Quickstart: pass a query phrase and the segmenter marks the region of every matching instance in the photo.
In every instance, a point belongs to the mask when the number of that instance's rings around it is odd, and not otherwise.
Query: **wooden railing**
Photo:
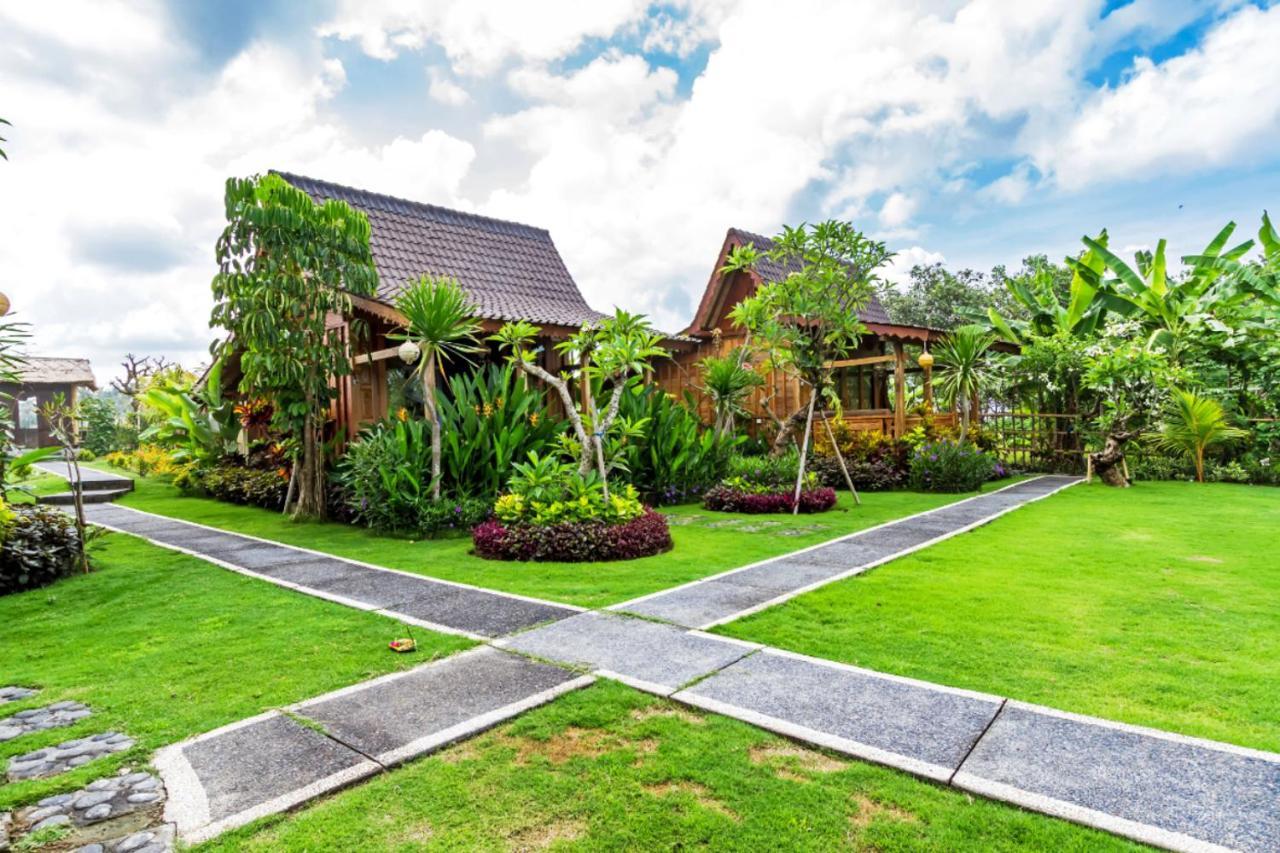
[[[1081,418],[1073,414],[1010,412],[988,412],[981,415],[981,430],[994,444],[994,450],[1003,461],[1015,467],[1029,470],[1071,473],[1083,473],[1084,438],[1081,432]]]

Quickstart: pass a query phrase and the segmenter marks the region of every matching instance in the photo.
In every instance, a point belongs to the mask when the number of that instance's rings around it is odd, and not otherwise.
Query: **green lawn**
[[[513,563],[472,557],[470,538],[410,541],[343,524],[294,523],[275,512],[182,495],[174,486],[152,479],[138,479],[136,491],[119,501],[123,505],[380,565],[463,583],[588,607],[602,607],[821,542],[889,520],[940,506],[966,496],[897,492],[864,494],[862,507],[854,508],[848,496],[843,494],[836,510],[819,515],[759,516],[708,512],[695,504],[663,509],[671,515],[674,549],[669,553],[631,561],[592,564],[554,563]],[[999,488],[1013,481],[1002,481],[987,488]]]
[[[400,632],[392,620],[298,594],[123,535],[110,534],[95,553],[96,572],[67,578],[52,586],[0,598],[0,683],[43,688],[36,697],[0,707],[0,717],[67,698],[88,704],[95,713],[75,726],[22,736],[0,745],[0,767],[9,757],[77,737],[109,730],[126,732],[137,740],[135,748],[50,779],[0,785],[0,811],[58,792],[74,790],[126,763],[145,763],[155,748],[251,715],[468,647],[469,641],[415,629],[420,652],[400,657],[385,647]]]
[[[1128,490],[1080,485],[1005,516],[987,526],[719,629],[724,634],[875,669],[1114,719],[1271,750],[1280,748],[1280,490],[1236,485],[1140,482]]]
[[[218,838],[199,849],[212,851],[411,850],[530,850],[542,848],[596,850],[832,850],[1020,850],[1101,851],[1138,849],[1117,838],[920,781],[906,774],[809,750],[732,719],[693,713],[613,683],[602,682],[528,714],[496,730],[324,800],[296,814],[276,816]]]

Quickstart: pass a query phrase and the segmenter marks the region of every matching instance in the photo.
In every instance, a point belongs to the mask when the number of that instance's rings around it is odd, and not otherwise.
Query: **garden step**
[[[479,732],[592,681],[574,673],[487,647],[480,648],[306,701],[283,712],[273,711],[162,749],[154,758],[169,794],[165,818],[175,823],[181,840],[192,844],[269,814],[283,811]]]
[[[695,581],[680,587],[621,603],[610,608],[693,628],[707,628],[740,618],[831,582],[846,578],[987,522],[1003,514],[1081,481],[1077,477],[1042,476],[907,518],[888,523],[829,542],[759,563]]]
[[[127,488],[107,488],[85,489],[82,501],[85,505],[108,503],[126,495],[132,488],[132,484]],[[71,506],[75,504],[76,493],[72,491],[44,495],[37,498],[38,503],[49,505],[64,506]]]

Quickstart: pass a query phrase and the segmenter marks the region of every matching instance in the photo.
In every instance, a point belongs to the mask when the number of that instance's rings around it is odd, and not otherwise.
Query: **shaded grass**
[[[588,607],[602,607],[815,544],[900,517],[931,509],[965,497],[900,491],[864,494],[862,507],[854,507],[848,495],[843,493],[835,511],[798,517],[711,513],[694,504],[662,509],[672,519],[673,550],[664,554],[628,561],[593,563],[521,563],[487,560],[471,555],[470,537],[415,541],[381,534],[349,525],[293,522],[276,512],[184,495],[172,485],[151,479],[138,479],[136,491],[118,501],[123,505],[354,559],[452,581]],[[1013,482],[1007,480],[987,487],[998,488]]]
[[[199,848],[206,851],[409,850],[605,849],[664,850],[703,848],[719,850],[1021,850],[1094,851],[1138,849],[1105,834],[969,796],[890,770],[808,750],[724,716],[697,714],[610,682],[601,682],[530,713],[505,726],[326,799],[294,815],[276,816],[225,835]]]
[[[887,672],[989,692],[1064,709],[1269,750],[1280,748],[1280,490],[1240,485],[1142,482],[1127,490],[1079,485],[1013,512],[984,527],[721,628],[720,633]]]
[[[87,703],[94,714],[73,726],[18,737],[0,745],[0,766],[11,756],[81,736],[111,730],[127,733],[138,741],[134,748],[53,778],[0,785],[0,810],[80,786],[125,764],[144,762],[155,748],[266,710],[468,647],[470,641],[416,629],[419,653],[399,656],[385,648],[401,629],[391,620],[285,590],[119,534],[109,534],[95,552],[95,573],[74,576],[42,589],[0,597],[0,683],[42,688],[36,697],[0,707],[0,716],[66,699]]]

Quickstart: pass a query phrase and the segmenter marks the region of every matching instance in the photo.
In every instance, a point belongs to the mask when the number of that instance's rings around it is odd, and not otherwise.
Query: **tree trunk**
[[[580,445],[580,460],[579,473],[584,476],[592,466],[594,457],[592,439],[586,432],[577,403],[574,402],[572,392],[564,380],[551,374],[540,366],[518,359],[515,363],[527,374],[540,379],[557,390]]]
[[[1106,439],[1103,450],[1090,454],[1093,470],[1107,485],[1123,488],[1129,487],[1130,483],[1124,472],[1124,445],[1137,434],[1133,432],[1123,431],[1110,433]]]
[[[794,496],[793,515],[798,515],[800,499],[805,473],[805,469],[816,401],[818,394],[818,390],[816,386],[812,393],[807,409],[807,415],[805,419],[805,427],[803,440],[800,449],[800,454],[797,478]]]
[[[810,407],[802,406],[793,413],[785,420],[780,423],[778,432],[773,442],[770,455],[776,457],[785,452],[788,442],[793,440],[792,436],[798,426],[806,422],[806,413]]]
[[[422,380],[424,403],[424,412],[429,421],[431,441],[431,468],[432,484],[431,491],[433,501],[440,501],[441,459],[441,426],[436,404],[435,383],[435,357],[433,353],[424,360]]]
[[[970,401],[966,398],[958,398],[958,404],[960,409],[961,419],[959,438],[960,443],[964,443],[967,438],[969,422],[969,413]]]
[[[304,420],[301,467],[298,479],[298,497],[293,516],[296,519],[324,519],[326,512],[322,451],[318,437],[317,420],[311,398],[307,402],[309,410]]]

